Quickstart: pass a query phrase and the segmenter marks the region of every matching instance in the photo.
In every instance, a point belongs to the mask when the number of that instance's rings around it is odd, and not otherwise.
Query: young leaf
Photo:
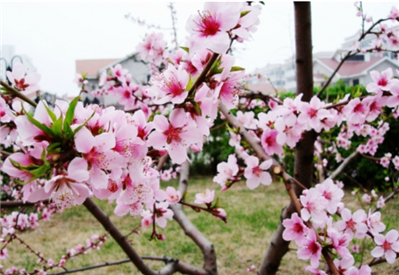
[[[243,11],[242,13],[241,11],[240,17],[242,17],[248,14],[250,11]]]
[[[237,71],[241,71],[246,69],[238,66],[234,66],[231,68],[231,72]]]
[[[61,115],[60,118],[53,123],[52,128],[54,132],[57,137],[62,138],[62,132],[63,118]]]
[[[48,153],[49,152],[55,149],[61,145],[61,143],[59,142],[53,142],[55,143],[51,143],[47,148]]]
[[[187,47],[180,46],[180,48],[184,50],[188,53],[189,53],[189,48]]]
[[[78,97],[74,98],[71,102],[66,113],[64,122],[64,128],[66,128],[65,126],[67,125],[71,125],[72,121],[73,123],[75,109],[77,104],[80,99],[79,95]]]
[[[73,136],[83,127],[85,126],[90,119],[94,116],[95,112],[93,112],[91,116],[82,124],[76,128],[73,132]]]
[[[27,182],[29,183],[41,177],[47,173],[51,168],[51,164],[46,161],[43,165],[39,166],[38,168],[30,171],[30,173],[34,176]]]
[[[44,125],[35,119],[34,119],[32,115],[27,112],[26,111],[26,115],[29,121],[33,124],[38,128],[40,129],[45,133],[50,136],[55,137],[55,135],[52,129],[49,127],[45,125]]]
[[[53,122],[55,122],[57,119],[55,113],[50,110],[45,102],[43,102],[44,107],[45,105],[46,110],[50,117]]]
[[[215,198],[217,199],[212,203],[211,208],[219,208],[219,198]]]
[[[195,110],[196,114],[196,115],[200,116],[202,115],[202,111],[198,103],[193,100],[192,99],[191,103],[193,106]]]

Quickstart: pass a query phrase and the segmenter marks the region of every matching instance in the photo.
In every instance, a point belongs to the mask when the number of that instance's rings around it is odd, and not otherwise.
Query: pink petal
[[[177,108],[179,109],[174,109],[171,113],[169,119],[174,128],[178,128],[183,126],[186,124],[187,120],[186,114],[183,108]]]
[[[396,242],[398,239],[398,231],[397,231],[393,229],[391,230],[387,233],[385,239],[386,237],[386,241],[388,241],[390,243]]]
[[[371,255],[376,258],[380,257],[384,255],[384,249],[382,247],[378,246],[379,247],[375,247],[371,252]]]
[[[187,152],[186,148],[183,145],[179,144],[172,143],[169,147],[168,150],[168,152],[171,158],[174,163],[181,164],[188,159]]]
[[[393,250],[389,250],[385,252],[385,257],[388,263],[393,264],[394,264],[396,258],[396,254]]]
[[[83,127],[76,133],[75,138],[75,145],[78,152],[85,153],[89,153],[93,147],[95,143],[95,140],[92,134],[86,127]]]
[[[70,163],[68,167],[68,177],[77,181],[77,182],[81,182],[85,181],[89,179],[89,171],[87,170],[88,166],[88,164],[86,160],[82,158],[76,157]]]

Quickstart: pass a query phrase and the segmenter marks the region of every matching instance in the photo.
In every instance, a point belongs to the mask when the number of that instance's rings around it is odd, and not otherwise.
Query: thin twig
[[[33,106],[34,107],[38,106],[37,105],[36,103],[27,97],[10,86],[6,83],[0,80],[0,84],[5,88],[14,96],[21,99],[26,102]]]
[[[75,269],[71,269],[69,270],[56,273],[51,273],[48,275],[58,275],[74,273],[82,271],[104,267],[115,265],[117,265],[130,262],[130,259],[124,259],[122,260],[121,260],[113,262],[106,262],[102,264],[100,264],[84,267]]]

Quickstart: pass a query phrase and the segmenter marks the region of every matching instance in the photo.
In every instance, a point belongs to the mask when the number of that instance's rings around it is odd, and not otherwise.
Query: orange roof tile
[[[367,69],[371,67],[382,59],[384,58],[382,57],[377,57],[373,58],[370,58],[370,61],[348,61],[344,63],[341,67],[338,72],[341,76],[349,76],[359,74],[363,72]],[[333,71],[338,66],[339,62],[334,59],[326,58],[317,58],[318,60],[328,67]]]
[[[103,68],[119,60],[120,59],[92,59],[88,60],[76,60],[76,73],[87,73],[88,78],[89,77],[97,77],[98,71]]]

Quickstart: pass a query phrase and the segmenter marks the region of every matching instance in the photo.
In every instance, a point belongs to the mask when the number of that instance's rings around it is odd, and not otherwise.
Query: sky
[[[123,58],[135,52],[136,47],[143,39],[146,33],[163,31],[165,39],[171,41],[172,37],[171,29],[172,25],[170,9],[167,2],[51,2],[44,3],[30,2],[7,2],[1,1],[0,38],[1,45],[14,45],[15,53],[28,55],[41,77],[41,90],[62,95],[76,96],[80,91],[73,81],[75,74],[75,61],[81,59]],[[234,54],[236,58],[236,65],[244,68],[249,73],[268,64],[279,63],[291,57],[295,53],[294,15],[292,2],[266,2],[259,17],[260,21],[257,32],[253,33],[251,40],[237,45]],[[354,2],[312,2],[312,18],[313,52],[335,51],[341,46],[345,38],[356,33],[361,28],[361,18],[357,17]],[[187,35],[185,24],[190,15],[202,10],[203,2],[179,2],[174,4],[177,20],[177,34],[179,43],[183,44]],[[387,16],[392,6],[398,7],[398,1],[389,3],[383,2],[363,2],[364,12],[375,20]],[[127,14],[145,21],[149,24],[160,26],[163,30],[146,28],[125,18]]]

